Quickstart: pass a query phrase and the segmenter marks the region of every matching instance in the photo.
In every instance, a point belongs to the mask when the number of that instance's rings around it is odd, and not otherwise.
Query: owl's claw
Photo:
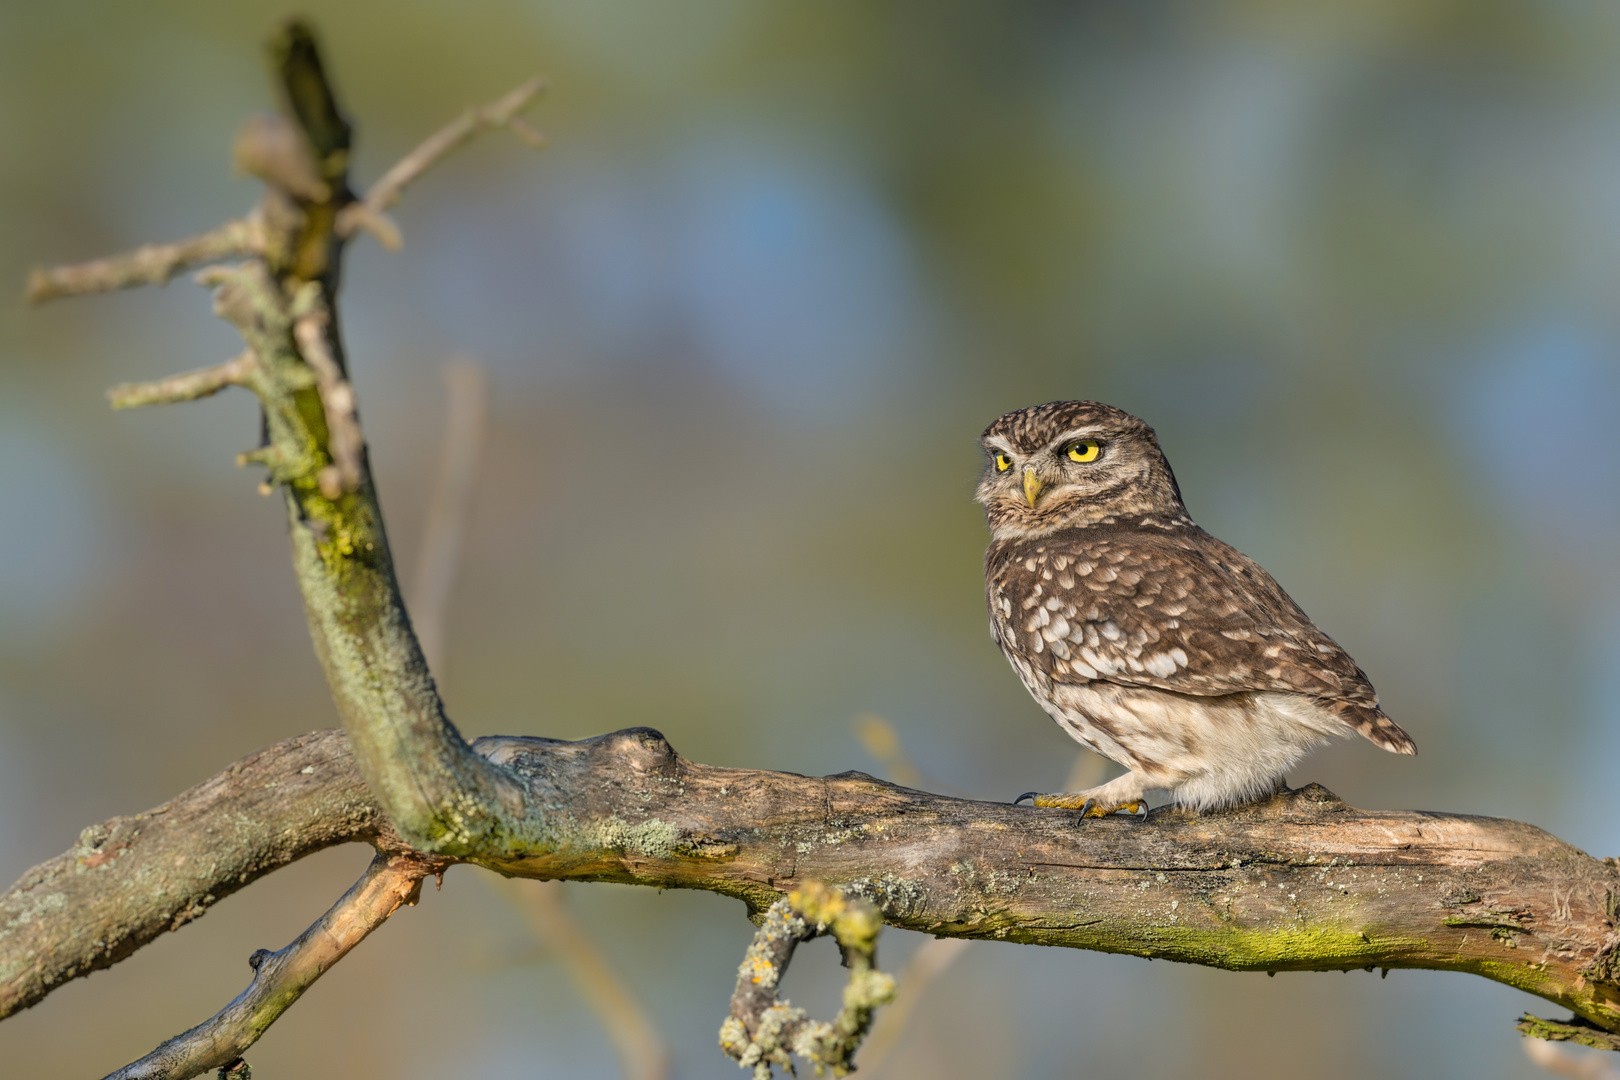
[[[1072,809],[1080,811],[1080,819],[1107,817],[1122,812],[1140,821],[1145,821],[1148,815],[1149,807],[1145,800],[1139,799],[1110,806],[1084,793],[1043,794],[1036,792],[1026,792],[1013,801],[1013,805],[1019,805],[1028,799],[1033,807]]]

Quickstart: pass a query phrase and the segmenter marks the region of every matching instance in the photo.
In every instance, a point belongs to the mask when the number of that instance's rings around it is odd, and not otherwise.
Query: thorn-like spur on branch
[[[345,206],[339,213],[335,231],[345,238],[362,229],[371,233],[389,250],[398,250],[402,243],[398,228],[386,216],[386,211],[397,203],[404,189],[439,161],[483,131],[504,127],[537,149],[545,146],[544,136],[525,123],[520,115],[545,88],[545,80],[536,76],[493,103],[470,109],[425,140],[398,162],[370,188],[363,199]]]
[[[719,1031],[720,1048],[743,1068],[752,1068],[756,1080],[770,1080],[774,1063],[793,1073],[792,1054],[811,1064],[818,1076],[829,1070],[840,1078],[854,1069],[852,1058],[869,1028],[874,1010],[894,999],[894,978],[875,969],[875,945],[883,921],[876,905],[867,899],[831,889],[819,882],[808,881],[768,909],[740,967],[729,1015]],[[850,975],[844,991],[842,1007],[831,1023],[811,1020],[805,1012],[778,998],[777,989],[798,944],[829,932],[835,937]]]
[[[105,1080],[188,1080],[209,1070],[230,1068],[310,985],[402,906],[416,904],[423,878],[443,870],[446,864],[411,853],[389,855],[378,853],[362,876],[333,907],[294,941],[277,952],[257,951],[248,961],[255,971],[249,987],[210,1020],[164,1042],[149,1054],[109,1075]]]
[[[184,269],[206,263],[255,254],[263,248],[263,227],[259,215],[254,213],[245,218],[230,221],[216,228],[174,243],[145,245],[133,251],[84,263],[32,271],[25,292],[27,303],[38,303],[58,298],[107,292],[138,286],[164,284]]]
[[[109,389],[106,393],[114,410],[195,400],[210,396],[230,386],[245,386],[259,370],[258,359],[250,349],[233,359],[218,365],[149,382],[124,384]]]

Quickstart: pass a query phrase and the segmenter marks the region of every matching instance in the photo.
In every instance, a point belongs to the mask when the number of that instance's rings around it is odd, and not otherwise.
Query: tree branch
[[[104,1080],[187,1080],[211,1069],[228,1068],[323,974],[403,905],[415,905],[423,878],[443,870],[445,864],[412,853],[378,854],[358,881],[322,917],[287,946],[277,952],[257,951],[248,959],[255,972],[249,987],[210,1020],[161,1044],[148,1055],[110,1074]]]
[[[170,404],[208,397],[230,386],[245,386],[257,371],[259,361],[249,349],[229,361],[210,367],[149,382],[118,385],[108,390],[107,396],[114,409],[122,409],[157,404]]]
[[[875,944],[881,923],[876,905],[864,897],[849,897],[812,880],[768,908],[740,967],[729,1013],[719,1032],[721,1049],[745,1068],[752,1068],[756,1080],[771,1080],[773,1063],[792,1073],[792,1054],[811,1064],[818,1076],[828,1069],[840,1077],[853,1070],[852,1058],[868,1030],[874,1010],[894,998],[895,980],[875,968]],[[777,990],[798,944],[829,932],[836,938],[850,973],[840,1011],[831,1023],[813,1021],[805,1011],[779,999]]]
[[[512,876],[704,889],[742,899],[756,915],[808,880],[872,899],[889,925],[945,936],[1085,948],[1248,971],[1422,968],[1479,974],[1565,1006],[1601,1041],[1620,1028],[1620,936],[1614,928],[1620,873],[1614,860],[1595,860],[1533,826],[1504,820],[1423,812],[1355,810],[1314,784],[1239,810],[1199,815],[1159,808],[1144,822],[1110,819],[1081,822],[1072,812],[960,800],[896,787],[855,772],[820,778],[701,765],[681,759],[654,730],[632,729],[578,742],[500,737],[477,740],[476,752],[521,778],[529,800],[553,806],[557,824],[549,838],[516,858],[470,859]],[[365,838],[387,851],[394,843],[358,783],[334,732],[279,743],[156,811],[91,830],[77,848],[29,873],[0,900],[0,1008],[9,1013],[36,1001],[65,980],[113,962],[257,876],[321,846]]]
[[[272,871],[313,852],[338,844],[364,840],[392,853],[408,850],[387,824],[361,778],[346,740],[339,731],[320,731],[286,740],[256,753],[153,810],[87,827],[70,850],[29,870],[0,897],[0,1019],[33,1005],[65,982],[115,964],[154,939],[204,914],[214,903]]]
[[[38,303],[57,298],[93,294],[146,285],[162,285],[187,267],[253,254],[260,250],[263,242],[262,222],[256,214],[173,243],[145,245],[131,252],[78,264],[31,271],[25,292],[26,302]]]
[[[422,142],[392,167],[368,191],[362,200],[345,206],[338,216],[337,229],[339,235],[348,237],[361,228],[370,231],[388,250],[397,250],[403,245],[399,230],[386,218],[386,211],[398,202],[406,188],[437,163],[484,131],[505,127],[537,149],[544,146],[544,137],[524,123],[520,115],[545,88],[545,80],[536,76],[492,103],[468,110]]]

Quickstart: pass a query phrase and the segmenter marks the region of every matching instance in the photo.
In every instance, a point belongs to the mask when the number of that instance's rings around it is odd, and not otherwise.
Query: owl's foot
[[[1105,817],[1122,812],[1142,820],[1148,816],[1148,806],[1145,800],[1139,797],[1125,801],[1099,799],[1091,792],[1045,794],[1034,792],[1027,792],[1015,799],[1013,805],[1018,805],[1028,798],[1032,806],[1081,810],[1080,818]]]

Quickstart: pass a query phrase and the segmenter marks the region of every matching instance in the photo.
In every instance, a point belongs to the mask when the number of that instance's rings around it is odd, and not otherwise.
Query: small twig
[[[174,403],[194,400],[210,396],[228,387],[245,385],[259,367],[257,357],[250,349],[233,359],[218,365],[149,382],[122,384],[107,390],[107,397],[115,410],[149,405]]]
[[[534,934],[562,960],[584,1000],[611,1039],[627,1080],[661,1080],[669,1075],[671,1054],[667,1041],[631,989],[612,968],[588,929],[572,915],[564,896],[562,882],[548,881],[533,883],[506,883],[502,889],[520,908]]]
[[[28,303],[38,303],[57,298],[114,291],[119,289],[153,284],[162,285],[186,267],[260,252],[263,241],[261,222],[256,213],[226,223],[212,230],[169,244],[148,244],[130,252],[78,264],[32,271],[24,295]]]
[[[462,357],[444,367],[449,417],[440,452],[439,468],[415,576],[412,623],[430,671],[442,679],[448,636],[448,609],[460,565],[483,443],[488,399],[486,369],[474,359]],[[671,1054],[666,1040],[630,987],[615,972],[589,930],[573,917],[558,881],[525,886],[485,877],[520,909],[533,932],[564,964],[582,996],[613,1043],[627,1080],[663,1080],[669,1073]]]
[[[105,1080],[186,1080],[209,1070],[232,1067],[278,1017],[327,970],[403,905],[415,904],[423,878],[444,868],[442,863],[415,854],[377,855],[362,876],[326,914],[284,949],[273,953],[261,950],[249,958],[255,974],[248,988],[210,1020],[161,1044],[152,1053],[108,1076]]]
[[[328,433],[328,450],[334,464],[321,472],[319,481],[322,494],[333,500],[343,493],[358,491],[363,479],[364,438],[358,422],[354,392],[329,347],[327,336],[330,326],[330,315],[317,282],[307,283],[294,302],[293,334],[303,358],[315,374],[317,387],[323,404]]]
[[[792,1073],[791,1053],[810,1063],[818,1075],[829,1069],[838,1077],[854,1070],[851,1060],[869,1028],[876,1008],[894,999],[894,978],[875,969],[875,943],[883,921],[875,904],[864,898],[847,895],[816,882],[808,882],[770,907],[742,962],[728,1017],[719,1031],[721,1050],[754,1072],[755,1080],[771,1080],[773,1063]],[[829,932],[836,938],[850,974],[839,1013],[831,1023],[811,1020],[805,1012],[778,998],[777,989],[798,943]]]
[[[469,358],[460,358],[448,364],[444,370],[449,415],[441,448],[438,472],[416,569],[411,609],[412,623],[429,668],[438,679],[443,677],[449,604],[458,573],[482,449],[487,408],[487,376],[482,365]]]
[[[339,214],[336,226],[338,234],[346,237],[363,228],[371,232],[392,251],[399,246],[398,229],[384,217],[386,211],[397,203],[404,189],[439,161],[483,131],[505,126],[531,145],[538,147],[544,144],[544,138],[518,117],[544,89],[546,81],[536,76],[493,103],[468,110],[414,148],[373,185],[361,201],[347,205]]]

